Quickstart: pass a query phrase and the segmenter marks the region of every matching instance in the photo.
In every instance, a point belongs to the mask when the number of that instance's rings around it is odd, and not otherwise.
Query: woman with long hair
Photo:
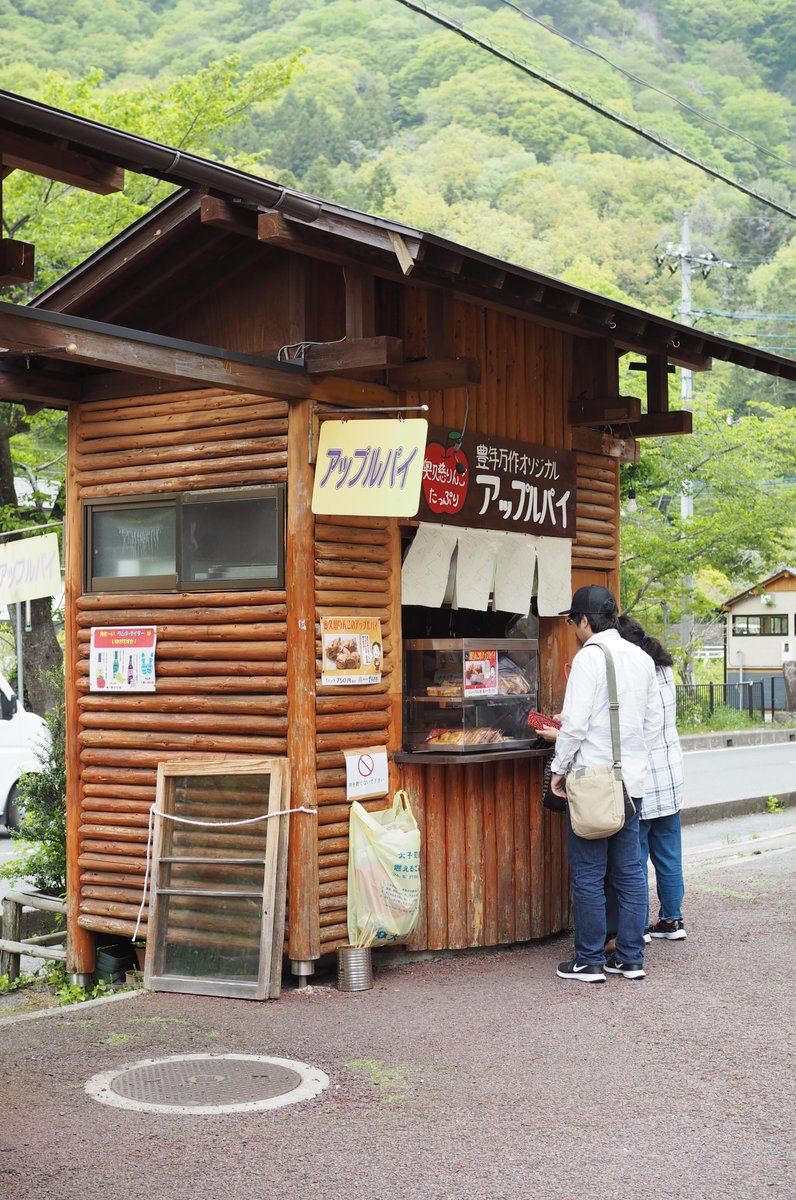
[[[655,871],[659,909],[657,922],[649,925],[648,933],[651,937],[669,940],[683,940],[687,937],[682,912],[684,889],[682,864],[680,813],[683,797],[684,778],[682,750],[676,728],[676,696],[672,657],[657,639],[648,635],[638,621],[626,615],[617,618],[620,635],[646,652],[653,660],[664,713],[663,730],[650,750],[647,782],[641,807],[639,833],[642,865],[646,873],[648,859],[652,860]]]

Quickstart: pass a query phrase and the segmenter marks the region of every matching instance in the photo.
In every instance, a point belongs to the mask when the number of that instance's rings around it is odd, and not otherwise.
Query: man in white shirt
[[[576,590],[569,609],[563,613],[574,626],[581,649],[575,657],[568,682],[552,766],[551,790],[564,798],[567,771],[613,762],[605,655],[596,647],[599,642],[608,648],[614,661],[619,707],[622,775],[625,788],[626,819],[623,828],[610,837],[589,840],[574,835],[567,811],[569,863],[573,889],[575,958],[559,965],[557,975],[587,982],[605,982],[605,971],[633,979],[644,979],[644,935],[647,917],[648,888],[641,864],[639,846],[639,804],[644,794],[649,750],[661,730],[663,717],[653,661],[644,651],[621,638],[617,626],[618,607],[610,590],[594,583]],[[605,874],[616,891],[619,910],[615,952],[606,957]]]

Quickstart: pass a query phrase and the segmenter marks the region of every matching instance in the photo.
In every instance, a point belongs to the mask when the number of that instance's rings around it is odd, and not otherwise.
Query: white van
[[[20,775],[25,772],[35,772],[41,769],[39,754],[50,745],[50,733],[45,721],[39,715],[20,709],[17,697],[7,679],[0,672],[0,824],[10,828],[18,828],[20,813],[18,798],[18,786]]]

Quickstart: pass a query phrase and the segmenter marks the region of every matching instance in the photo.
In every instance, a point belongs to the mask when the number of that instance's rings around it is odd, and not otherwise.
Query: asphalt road
[[[692,751],[684,755],[685,771],[685,805],[699,804],[796,792],[796,743],[782,743],[759,746],[737,747],[716,750]]]
[[[624,1200],[630,1195],[657,1200],[743,1200],[796,1194],[796,1152],[791,1121],[796,1104],[796,969],[792,942],[796,905],[796,823],[787,812],[701,826],[686,832],[688,941],[648,946],[647,979],[638,983],[615,977],[595,986],[556,978],[554,966],[571,952],[568,937],[498,950],[439,955],[388,969],[377,963],[372,991],[340,993],[329,976],[266,1004],[154,992],[0,1025],[0,1137],[4,1192],[18,1200],[82,1200],[98,1194],[119,1200],[131,1190],[163,1200],[329,1200],[393,1200],[407,1194],[421,1200]],[[190,1053],[271,1055],[304,1062],[328,1074],[330,1086],[315,1099],[268,1112],[213,1116],[135,1112],[99,1105],[83,1088],[92,1075],[147,1060]]]

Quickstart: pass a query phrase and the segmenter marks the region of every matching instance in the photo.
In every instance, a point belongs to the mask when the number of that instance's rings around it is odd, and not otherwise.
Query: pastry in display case
[[[538,641],[525,639],[465,639],[409,639],[404,645],[404,748],[411,753],[505,751],[527,748],[535,743],[537,736],[527,717],[537,709],[538,689]]]

